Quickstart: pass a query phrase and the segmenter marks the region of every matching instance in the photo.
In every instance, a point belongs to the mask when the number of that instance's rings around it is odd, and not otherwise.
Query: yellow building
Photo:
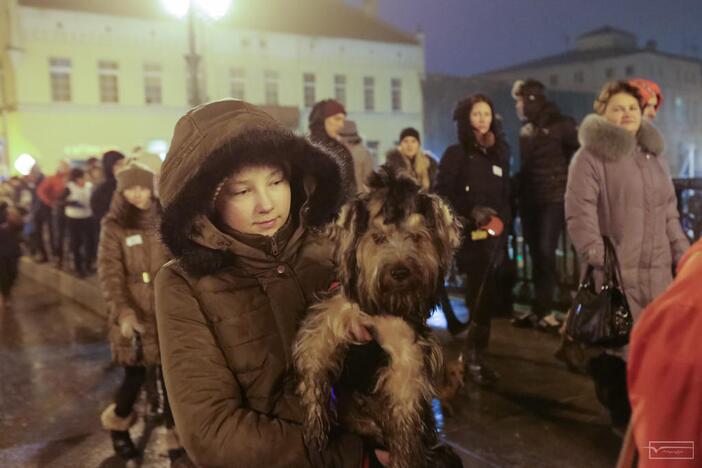
[[[84,0],[0,0],[0,107],[2,111],[0,134],[3,163],[12,167],[19,154],[29,154],[39,162],[45,172],[52,172],[59,158],[82,159],[113,148],[130,153],[136,146],[160,153],[166,150],[175,121],[188,109],[190,83],[185,57],[189,52],[187,21],[168,14],[161,0],[122,0],[115,2]],[[234,96],[264,106],[291,128],[305,132],[308,109],[314,101],[332,96],[343,101],[368,145],[381,154],[392,146],[401,128],[410,125],[422,130],[421,80],[424,74],[424,51],[420,40],[384,24],[370,13],[335,0],[234,0],[232,8],[218,21],[199,15],[194,28],[197,53],[203,57],[199,75],[200,93],[206,101]]]

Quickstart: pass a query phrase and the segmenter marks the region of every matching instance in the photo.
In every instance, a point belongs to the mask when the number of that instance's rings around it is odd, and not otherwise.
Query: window
[[[334,75],[334,95],[336,100],[345,105],[346,105],[346,75]]]
[[[99,77],[100,99],[102,103],[116,103],[119,101],[118,88],[118,64],[113,61],[99,61],[98,64]]]
[[[577,83],[583,83],[584,81],[584,72],[582,71],[576,71],[574,75],[574,82]]]
[[[549,78],[549,82],[550,86],[557,86],[558,84],[558,75],[554,74],[551,74]]]
[[[610,67],[609,67],[605,69],[605,77],[608,79],[612,79],[614,76],[615,72],[614,68]]]
[[[66,58],[49,58],[49,66],[51,90],[52,100],[55,102],[71,102],[71,85],[70,81],[71,75],[71,60]]]
[[[391,97],[392,109],[394,112],[398,112],[402,111],[402,80],[398,78],[392,78],[391,81]]]
[[[160,64],[156,63],[144,63],[144,83],[145,103],[148,105],[158,105],[162,104],[162,69]]]
[[[378,159],[379,141],[375,140],[369,140],[371,141],[366,141],[366,146],[371,154],[375,163]]]
[[[363,81],[364,83],[364,109],[367,111],[375,111],[375,93],[374,91],[375,81],[373,77],[364,77]]]
[[[279,76],[278,72],[272,71],[265,71],[264,74],[265,98],[265,105],[279,105]]]
[[[233,98],[243,100],[245,99],[245,70],[242,68],[232,68],[230,71],[230,96]]]
[[[625,68],[625,75],[628,77],[634,76],[635,72],[635,67],[632,65],[627,65]]]
[[[315,85],[315,75],[311,73],[304,73],[303,77],[304,87],[304,107],[310,108],[314,105],[316,100]]]

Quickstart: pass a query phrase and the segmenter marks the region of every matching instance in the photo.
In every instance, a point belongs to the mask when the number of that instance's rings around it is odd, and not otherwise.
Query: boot
[[[129,429],[136,421],[136,414],[133,412],[126,417],[120,417],[115,413],[116,404],[113,403],[106,408],[101,415],[101,421],[103,428],[110,431],[113,447],[116,454],[125,461],[137,458],[141,455],[130,438]]]
[[[175,428],[169,428],[166,433],[166,444],[171,468],[187,468],[194,467],[194,465],[190,460],[185,450],[180,443],[178,435]]]
[[[485,350],[487,349],[490,335],[490,327],[478,325],[474,322],[468,328],[467,347],[468,351],[467,356],[467,371],[468,375],[473,382],[479,385],[484,386],[492,385],[498,381],[500,377],[498,373],[489,367],[486,363],[484,357]]]

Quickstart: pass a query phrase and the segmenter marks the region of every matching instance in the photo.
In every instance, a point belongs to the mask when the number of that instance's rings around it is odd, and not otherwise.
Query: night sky
[[[426,63],[428,72],[456,75],[470,75],[565,51],[573,46],[578,35],[606,25],[626,30],[637,35],[641,47],[649,38],[657,41],[659,50],[702,58],[702,0],[379,0],[379,17],[389,23],[411,33],[419,27],[426,33]],[[361,5],[363,0],[346,0],[350,4]]]

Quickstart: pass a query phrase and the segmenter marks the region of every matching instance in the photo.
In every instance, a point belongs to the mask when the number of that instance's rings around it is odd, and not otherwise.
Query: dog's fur
[[[345,429],[362,435],[390,452],[391,464],[394,468],[460,466],[460,460],[449,448],[439,445],[431,410],[431,402],[436,393],[434,385],[442,366],[441,348],[431,335],[425,322],[438,301],[438,287],[460,242],[460,225],[439,197],[421,192],[413,180],[382,167],[368,178],[369,190],[345,205],[337,222],[328,232],[336,241],[341,289],[314,307],[301,326],[294,350],[295,365],[300,377],[299,392],[306,416],[304,432],[307,443],[318,450],[324,447],[332,425],[339,424]],[[374,339],[370,344],[359,346],[351,331],[362,326],[369,330]]]
[[[454,412],[451,402],[459,391],[464,387],[465,369],[465,364],[462,353],[456,360],[444,362],[443,375],[437,387],[437,395],[441,403],[442,410],[445,416],[452,416]]]

